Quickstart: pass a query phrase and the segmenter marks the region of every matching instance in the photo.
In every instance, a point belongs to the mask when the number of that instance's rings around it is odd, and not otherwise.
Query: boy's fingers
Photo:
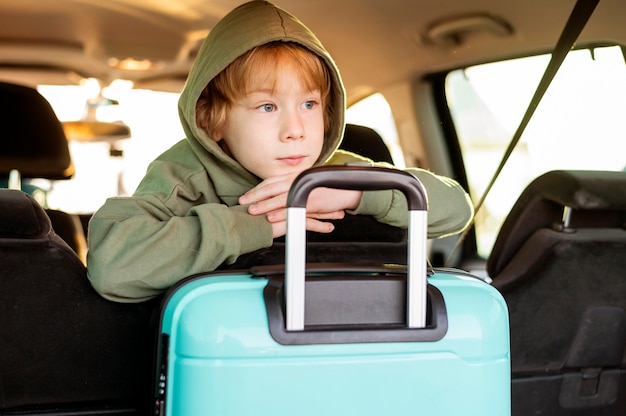
[[[284,193],[269,199],[263,200],[253,204],[248,207],[248,212],[252,215],[258,215],[270,213],[274,211],[280,210],[286,208],[287,196],[288,194]]]
[[[315,220],[317,219],[307,218],[306,223],[306,229],[310,231],[321,233],[329,233],[333,231],[335,227],[332,223],[321,221]]]
[[[279,222],[277,223],[272,223],[273,238],[283,237],[286,233],[286,222]]]
[[[320,221],[316,219],[311,218],[307,218],[306,223],[306,230],[314,232],[323,233],[331,233],[335,228],[333,224],[328,222]],[[279,222],[272,223],[273,238],[283,237],[286,233],[286,221],[277,221]]]
[[[326,220],[343,219],[345,216],[345,212],[342,210],[328,213],[307,213],[307,218],[321,220]],[[267,218],[270,223],[276,223],[282,221],[286,221],[287,217],[287,209],[280,209],[278,210],[267,213]]]
[[[345,216],[345,211],[341,210],[337,211],[336,211],[328,213],[315,213],[307,214],[307,217],[317,219],[326,219],[324,220],[333,219],[343,219]]]

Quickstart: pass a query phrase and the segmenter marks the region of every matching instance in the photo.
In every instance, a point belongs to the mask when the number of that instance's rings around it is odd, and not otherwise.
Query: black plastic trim
[[[305,325],[304,331],[287,331],[285,323],[284,302],[284,277],[272,276],[264,290],[264,296],[267,312],[270,332],[275,341],[283,345],[303,345],[357,343],[421,342],[432,342],[440,340],[444,337],[448,329],[447,312],[443,296],[437,288],[431,285],[427,285],[427,295],[428,303],[426,328],[407,328],[405,323],[373,325],[339,325],[317,326]],[[327,280],[334,277],[326,277]]]
[[[170,339],[169,335],[165,333],[162,333],[160,339],[159,348],[160,358],[157,364],[157,376],[155,388],[155,410],[154,412],[155,416],[163,416],[165,413],[167,388],[168,368],[168,362]]]
[[[396,189],[404,193],[407,200],[408,209],[412,211],[426,211],[428,206],[426,191],[422,184],[416,177],[409,173],[395,168],[356,166],[352,164],[340,166],[322,166],[311,168],[301,173],[294,181],[288,195],[287,207],[306,207],[307,197],[312,190],[318,187],[326,187],[339,189],[372,190],[379,190]]]

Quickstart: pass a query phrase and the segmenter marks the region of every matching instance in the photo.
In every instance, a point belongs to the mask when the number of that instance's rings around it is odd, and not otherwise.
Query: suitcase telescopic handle
[[[411,328],[424,328],[426,323],[426,270],[427,194],[421,182],[411,174],[397,169],[379,167],[346,165],[348,166],[328,166],[311,168],[300,174],[294,181],[289,192],[287,206],[286,258],[285,288],[286,304],[286,330],[291,331],[304,331],[306,240],[306,204],[308,196],[313,189],[321,187],[363,191],[398,189],[406,196],[409,213],[408,231],[407,276],[407,326]]]

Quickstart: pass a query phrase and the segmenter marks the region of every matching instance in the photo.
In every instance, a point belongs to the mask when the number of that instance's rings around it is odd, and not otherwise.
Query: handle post
[[[427,195],[423,186],[417,178],[407,172],[396,169],[366,166],[329,166],[308,169],[300,174],[293,183],[288,196],[287,213],[285,284],[286,308],[286,331],[304,331],[306,248],[306,203],[309,193],[317,187],[357,190],[377,190],[398,189],[406,195],[409,212],[407,267],[407,326],[411,328],[423,328],[426,324],[426,307],[427,303],[426,278]]]

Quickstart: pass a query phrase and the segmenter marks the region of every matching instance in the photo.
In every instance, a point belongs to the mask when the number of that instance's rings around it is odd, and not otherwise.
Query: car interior
[[[548,414],[559,414],[559,407],[574,409],[585,407],[620,406],[619,386],[624,384],[623,356],[626,324],[624,312],[625,301],[620,291],[626,259],[623,254],[626,247],[624,228],[625,201],[624,174],[619,172],[577,171],[551,171],[534,180],[524,191],[504,222],[487,265],[493,284],[505,297],[510,313],[511,351],[514,401],[522,414],[531,414],[540,402],[553,404]]]
[[[468,191],[476,208],[476,220],[463,234],[429,241],[429,266],[462,270],[492,285],[504,296],[510,312],[511,415],[623,415],[626,411],[626,162],[626,142],[621,113],[626,106],[626,27],[622,22],[626,7],[622,0],[498,0],[330,1],[278,0],[274,3],[301,18],[319,37],[336,60],[345,83],[349,109],[342,148],[397,167],[418,166],[455,179]],[[99,296],[86,279],[86,259],[89,218],[106,197],[131,195],[149,161],[184,136],[165,122],[178,121],[175,102],[201,42],[218,20],[243,0],[176,1],[96,0],[0,0],[0,302],[0,415],[141,415],[152,413],[152,400],[159,383],[155,367],[155,332],[161,299],[135,304],[114,303]],[[355,262],[400,263],[406,260],[406,232],[357,216],[337,223],[333,236],[308,234],[307,258],[313,262],[332,262],[349,255]],[[281,263],[285,257],[284,240],[277,240],[272,248],[244,255],[230,269],[247,269],[256,265]],[[154,115],[129,93],[114,95],[120,80],[130,92],[163,94],[173,105]],[[358,106],[382,98],[384,102],[362,117]],[[555,45],[569,42],[560,62],[555,62]],[[575,22],[573,10],[586,8],[589,17]],[[95,79],[96,93],[83,94],[90,81]],[[578,24],[575,36],[563,28]],[[159,142],[160,131],[172,136]],[[166,107],[151,94],[147,99]]]

